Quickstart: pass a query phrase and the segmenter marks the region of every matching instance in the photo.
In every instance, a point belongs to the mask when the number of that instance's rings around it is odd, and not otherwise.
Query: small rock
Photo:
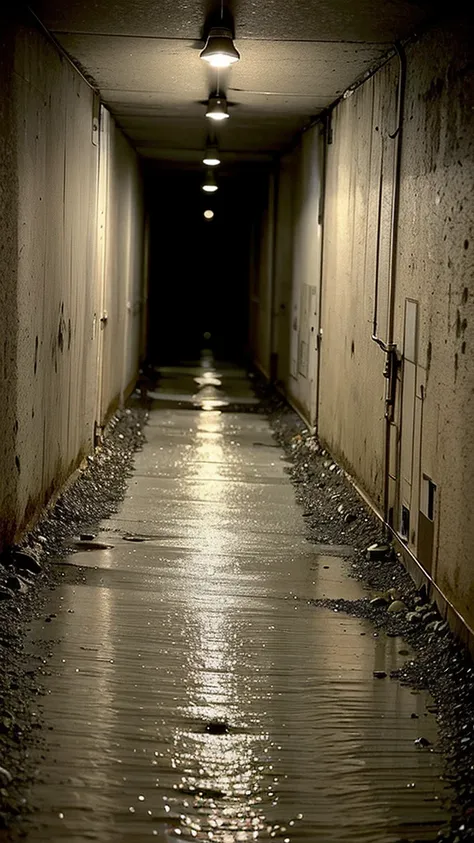
[[[437,613],[437,612],[430,611],[424,615],[423,616],[423,621],[428,624],[431,622],[434,622],[439,621],[439,617]]]
[[[7,578],[6,584],[7,588],[15,592],[22,594],[26,594],[28,590],[28,586],[26,582],[17,576],[11,576]]]
[[[13,596],[12,592],[6,589],[2,588],[0,588],[0,601],[4,601],[12,598]]]
[[[400,600],[394,600],[388,607],[387,611],[390,613],[397,613],[402,612],[407,610],[407,606]]]
[[[373,673],[373,677],[377,679],[382,679],[387,677],[387,673],[384,671],[374,671]]]
[[[424,737],[420,737],[420,738],[415,739],[414,744],[419,747],[426,747],[431,745],[430,741]]]
[[[28,571],[34,574],[37,574],[41,572],[41,566],[39,562],[37,554],[30,550],[26,549],[12,551],[10,562],[16,571]]]
[[[389,545],[385,544],[381,544],[375,543],[367,548],[366,555],[368,560],[377,561],[384,559],[390,551]]]
[[[10,773],[7,769],[0,766],[0,786],[3,788],[9,785],[12,781],[12,777]]]
[[[415,611],[408,611],[405,616],[407,621],[413,623],[417,623],[421,622],[422,619],[420,613]]]
[[[93,541],[96,537],[96,535],[91,533],[82,533],[84,534],[80,534],[80,541]]]
[[[356,519],[357,521],[357,516],[356,514],[352,512],[348,512],[345,516],[344,520],[346,524],[353,523]]]
[[[386,606],[388,602],[387,598],[383,595],[379,595],[377,596],[376,596],[370,600],[370,605],[377,607]]]
[[[419,719],[419,715],[415,713],[413,713],[410,715],[411,719]]]

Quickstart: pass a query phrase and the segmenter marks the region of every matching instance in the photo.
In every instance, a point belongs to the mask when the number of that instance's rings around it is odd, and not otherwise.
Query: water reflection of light
[[[197,395],[202,411],[196,433],[194,471],[197,480],[212,487],[214,505],[209,508],[199,508],[200,529],[207,551],[189,557],[189,579],[194,579],[196,568],[201,571],[202,592],[190,594],[188,607],[194,628],[193,649],[190,660],[191,680],[188,684],[188,699],[181,713],[194,727],[175,730],[172,764],[181,773],[176,796],[174,834],[179,817],[180,838],[187,840],[208,840],[224,843],[255,841],[269,827],[259,807],[265,789],[263,784],[264,768],[258,769],[259,760],[269,739],[268,734],[249,733],[239,721],[242,699],[246,695],[245,676],[239,674],[238,656],[239,648],[238,634],[229,619],[235,614],[235,598],[230,597],[223,589],[219,575],[228,564],[235,564],[228,555],[228,537],[214,516],[217,510],[226,508],[228,484],[220,482],[224,476],[222,469],[228,461],[225,445],[223,417],[215,409],[218,399],[209,392],[217,393],[214,370],[211,365],[203,375],[201,388]],[[205,731],[205,724],[215,721],[228,724],[230,730],[224,734],[212,734]]]

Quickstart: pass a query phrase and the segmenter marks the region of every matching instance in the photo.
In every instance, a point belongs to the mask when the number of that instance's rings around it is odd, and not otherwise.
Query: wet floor
[[[65,568],[65,584],[53,593],[45,614],[53,617],[33,624],[29,650],[47,652],[44,681],[47,691],[39,708],[45,721],[48,746],[31,796],[37,808],[29,824],[27,841],[199,841],[370,841],[432,840],[444,818],[440,757],[430,747],[421,748],[413,743],[420,737],[436,741],[436,725],[426,697],[388,678],[374,679],[373,671],[391,672],[409,658],[401,640],[375,634],[369,622],[308,604],[312,597],[357,599],[365,594],[357,581],[347,577],[351,549],[315,547],[306,540],[301,508],[296,504],[282,451],[276,447],[264,415],[218,410],[236,394],[239,405],[255,401],[244,375],[236,370],[217,371],[208,358],[200,368],[166,372],[154,397],[144,449],[137,454],[124,504],[96,538],[103,548],[75,553],[68,563],[86,568],[79,586]],[[187,403],[187,409],[172,408],[173,401]]]

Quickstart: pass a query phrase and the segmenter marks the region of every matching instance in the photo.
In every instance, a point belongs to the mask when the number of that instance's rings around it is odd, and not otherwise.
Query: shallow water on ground
[[[429,698],[389,678],[375,679],[374,670],[389,674],[409,657],[402,641],[376,633],[367,621],[308,604],[310,598],[359,598],[365,594],[360,583],[347,577],[351,562],[347,547],[340,558],[306,541],[303,515],[265,417],[201,408],[196,397],[209,386],[243,402],[253,396],[242,373],[205,367],[189,372],[167,373],[163,389],[166,395],[183,395],[183,379],[196,407],[176,410],[154,399],[144,449],[137,454],[125,501],[116,515],[104,523],[96,541],[110,546],[79,551],[66,560],[64,585],[52,593],[44,618],[31,627],[29,646],[32,656],[49,652],[44,664],[46,694],[37,707],[47,726],[47,752],[31,795],[36,809],[28,824],[27,841],[195,841],[363,841],[367,843],[433,839],[445,818],[440,758],[432,746],[437,734]],[[79,585],[71,567],[82,566],[84,574]],[[414,744],[420,736],[431,742],[423,749]]]

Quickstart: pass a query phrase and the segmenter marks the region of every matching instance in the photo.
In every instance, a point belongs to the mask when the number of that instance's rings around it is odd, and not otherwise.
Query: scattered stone
[[[0,787],[4,788],[8,786],[12,781],[12,777],[9,771],[5,768],[0,766]]]
[[[386,606],[388,602],[387,596],[383,595],[378,595],[374,597],[369,601],[371,606],[378,607]]]
[[[12,551],[10,558],[11,565],[14,567],[17,572],[27,571],[34,574],[39,574],[42,569],[37,555],[34,551],[27,549],[18,549]]]
[[[420,738],[415,739],[414,744],[419,747],[423,748],[427,747],[431,745],[431,743],[428,739],[424,737],[420,737]]]
[[[385,558],[389,553],[391,549],[389,545],[385,544],[374,543],[368,547],[366,552],[368,560],[379,561]]]
[[[436,612],[431,611],[423,615],[423,619],[424,623],[428,624],[439,620],[439,617],[437,612]]]
[[[6,582],[6,587],[12,591],[22,594],[26,594],[28,591],[28,585],[24,580],[17,576],[9,576]]]
[[[348,512],[345,516],[344,521],[347,525],[348,524],[352,523],[357,520],[357,514],[353,512]]]
[[[421,614],[415,611],[408,611],[405,616],[407,621],[411,623],[420,623],[422,619]]]
[[[388,607],[387,611],[390,613],[397,613],[405,611],[407,611],[407,607],[403,601],[399,600],[394,600]]]
[[[374,671],[373,673],[373,677],[377,679],[382,679],[387,677],[387,673],[384,671]]]

